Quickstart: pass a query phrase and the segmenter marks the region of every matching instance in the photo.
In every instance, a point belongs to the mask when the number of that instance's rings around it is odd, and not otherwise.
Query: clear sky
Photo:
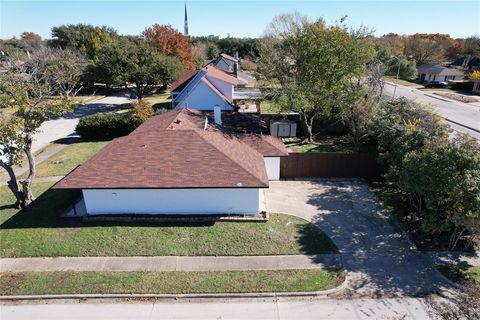
[[[462,1],[453,0],[433,1],[386,0],[382,1],[278,1],[255,1],[251,0],[235,1],[229,0],[219,1],[187,0],[191,35],[211,35],[249,37],[257,37],[262,34],[267,24],[275,15],[297,11],[312,18],[323,17],[329,24],[338,21],[343,15],[348,15],[347,22],[354,26],[365,25],[373,29],[376,35],[380,35],[391,32],[402,34],[421,33],[447,33],[454,37],[463,37],[480,34],[480,0]],[[159,1],[155,0],[140,1],[112,0],[101,1],[85,0],[60,0],[52,1],[0,0],[0,38],[4,39],[19,35],[24,31],[31,31],[39,34],[45,38],[49,38],[52,26],[64,24],[89,23],[95,25],[104,25],[112,27],[122,34],[140,34],[146,27],[155,23],[172,25],[183,32],[184,0]]]

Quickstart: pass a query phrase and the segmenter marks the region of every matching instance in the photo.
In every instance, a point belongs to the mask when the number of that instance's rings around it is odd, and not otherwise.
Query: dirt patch
[[[0,286],[1,290],[0,295],[9,295],[13,292],[8,289],[18,288],[22,287],[27,277],[26,274],[22,274],[8,273],[10,274],[6,274],[0,275]]]
[[[454,100],[461,102],[468,103],[472,103],[480,101],[477,98],[461,95],[451,93],[439,92],[435,92],[435,94],[440,96]]]

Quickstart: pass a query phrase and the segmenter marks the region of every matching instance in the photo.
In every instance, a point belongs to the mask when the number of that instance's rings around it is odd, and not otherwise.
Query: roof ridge
[[[194,129],[190,129],[193,131],[202,139],[207,143],[223,154],[229,159],[233,162],[245,172],[249,175],[256,179],[259,182],[263,184],[263,181],[249,171],[247,167],[246,169],[242,164],[238,162],[229,155],[224,152],[217,147],[217,146],[213,144],[204,137],[200,132],[206,130]],[[263,155],[262,155],[257,151],[253,149],[253,148],[239,140],[236,136],[235,138],[237,143],[240,143],[252,150],[253,152],[258,154],[262,159],[263,161]],[[211,132],[209,133],[213,133],[215,132]]]

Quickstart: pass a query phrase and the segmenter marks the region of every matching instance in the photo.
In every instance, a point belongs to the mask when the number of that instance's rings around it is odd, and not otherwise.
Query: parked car
[[[430,88],[443,88],[447,87],[448,83],[444,81],[440,82],[434,81],[430,81],[425,84],[425,87]]]

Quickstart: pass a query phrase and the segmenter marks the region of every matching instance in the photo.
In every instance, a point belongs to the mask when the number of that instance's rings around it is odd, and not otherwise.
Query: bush
[[[133,113],[129,112],[127,113],[104,113],[87,116],[82,118],[76,127],[76,131],[83,139],[90,140],[97,140],[110,139],[130,134],[133,130],[141,124],[141,122]]]

